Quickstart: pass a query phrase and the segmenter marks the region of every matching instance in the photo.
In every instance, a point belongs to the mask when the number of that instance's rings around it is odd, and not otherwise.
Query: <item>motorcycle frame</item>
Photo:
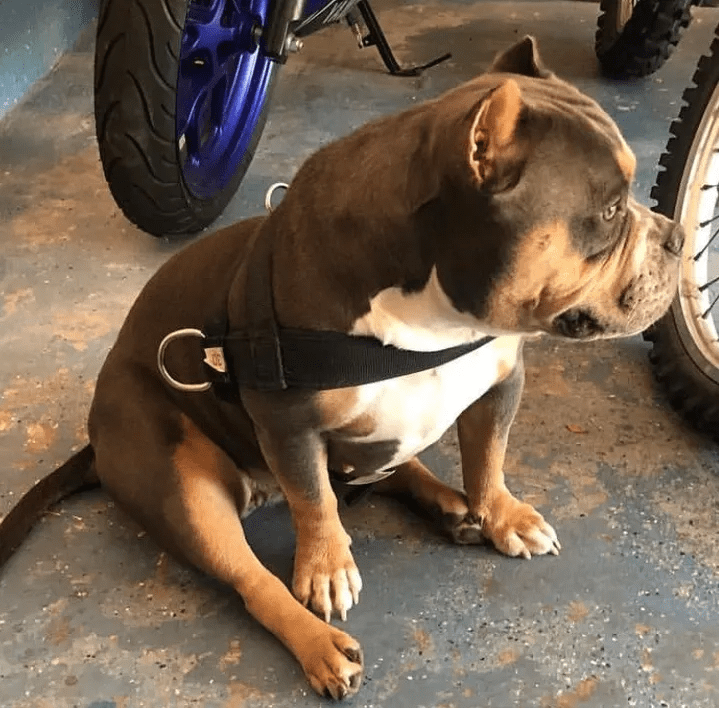
[[[312,34],[329,25],[346,19],[357,37],[360,48],[376,46],[390,74],[400,76],[418,76],[425,70],[450,58],[452,54],[446,54],[422,65],[402,68],[394,56],[390,46],[375,14],[370,5],[369,0],[271,0],[266,28],[261,31],[262,51],[271,59],[279,63],[285,63],[290,52],[298,47],[297,39]],[[334,9],[323,17],[322,15],[329,7]],[[360,23],[365,25],[367,33],[363,34]]]

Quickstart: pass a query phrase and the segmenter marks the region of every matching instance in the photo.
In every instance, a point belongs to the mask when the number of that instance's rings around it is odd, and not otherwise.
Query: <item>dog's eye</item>
[[[603,219],[606,221],[611,221],[616,216],[620,209],[621,203],[618,201],[605,208],[603,215]]]

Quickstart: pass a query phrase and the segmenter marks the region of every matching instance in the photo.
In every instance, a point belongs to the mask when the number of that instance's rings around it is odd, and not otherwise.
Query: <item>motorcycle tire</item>
[[[608,77],[621,79],[644,77],[658,70],[670,56],[691,19],[690,0],[605,0],[600,0],[600,11],[595,39],[595,51],[603,73]]]
[[[103,0],[98,21],[94,73],[94,94],[96,131],[103,171],[113,197],[128,219],[145,231],[156,236],[173,236],[201,231],[219,216],[237,189],[250,164],[265,125],[277,64],[264,55],[258,43],[259,29],[266,25],[269,0]]]
[[[683,94],[684,105],[670,129],[671,136],[660,160],[661,171],[650,196],[657,201],[656,210],[679,221],[686,230],[678,292],[667,314],[644,335],[652,344],[650,355],[656,376],[663,386],[672,405],[700,430],[719,442],[719,277],[719,117],[719,38],[715,37],[710,54],[700,59],[690,87]]]

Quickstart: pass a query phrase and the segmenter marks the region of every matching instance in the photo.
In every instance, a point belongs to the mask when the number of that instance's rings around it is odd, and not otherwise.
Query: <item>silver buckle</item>
[[[164,337],[159,346],[157,356],[157,363],[159,371],[167,383],[177,390],[185,392],[201,392],[209,390],[212,386],[212,382],[196,383],[184,383],[177,380],[170,374],[165,365],[164,359],[167,348],[171,342],[184,337],[197,337],[205,340],[205,335],[201,330],[193,328],[185,328],[174,331]],[[214,368],[217,368],[214,363],[207,362]],[[224,357],[222,357],[222,362],[224,365]]]
[[[265,196],[265,208],[268,213],[271,213],[274,209],[272,202],[272,198],[274,193],[277,189],[281,189],[285,191],[290,188],[289,187],[288,183],[278,182],[271,185],[268,189]]]

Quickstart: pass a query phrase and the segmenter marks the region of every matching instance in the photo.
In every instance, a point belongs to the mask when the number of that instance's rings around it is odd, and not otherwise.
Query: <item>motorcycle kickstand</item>
[[[355,5],[361,16],[361,20],[367,28],[367,34],[363,34],[360,25],[360,18],[356,15],[354,7],[346,17],[347,21],[356,37],[361,49],[375,45],[390,74],[394,76],[418,76],[424,71],[451,58],[451,53],[447,53],[425,64],[402,68],[396,59],[378,20],[368,0],[361,0]]]

